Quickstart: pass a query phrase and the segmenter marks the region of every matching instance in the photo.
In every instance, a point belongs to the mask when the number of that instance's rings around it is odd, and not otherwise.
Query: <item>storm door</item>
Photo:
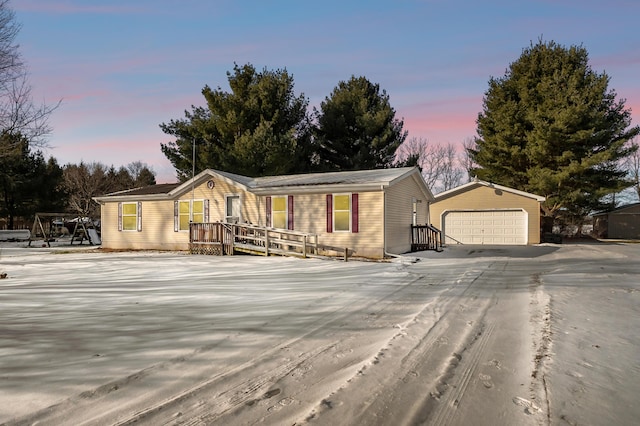
[[[241,223],[241,201],[239,195],[227,195],[225,198],[226,210],[225,221],[228,223]]]

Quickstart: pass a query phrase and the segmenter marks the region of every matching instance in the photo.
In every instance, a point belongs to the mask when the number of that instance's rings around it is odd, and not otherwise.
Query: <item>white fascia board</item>
[[[104,204],[106,202],[116,202],[139,201],[156,201],[169,200],[173,198],[167,193],[163,194],[157,194],[135,195],[125,195],[105,196],[93,197],[92,199],[100,204]]]
[[[512,188],[488,182],[479,180],[475,181],[472,181],[462,185],[443,192],[436,195],[435,198],[436,200],[450,196],[455,194],[459,192],[463,192],[469,188],[476,186],[485,186],[485,187],[498,189],[503,191],[534,199],[540,202],[546,201],[546,198],[541,196]]]
[[[350,192],[365,192],[378,191],[388,186],[388,183],[370,183],[366,184],[335,184],[313,185],[302,185],[282,186],[251,188],[248,191],[257,195],[301,194],[306,193],[327,193]]]
[[[169,198],[175,198],[182,194],[190,191],[194,185],[197,186],[211,178],[219,180],[231,185],[239,187],[248,192],[249,188],[245,185],[235,180],[229,178],[223,175],[219,174],[213,169],[205,169],[193,178],[186,181],[182,184],[168,193]]]

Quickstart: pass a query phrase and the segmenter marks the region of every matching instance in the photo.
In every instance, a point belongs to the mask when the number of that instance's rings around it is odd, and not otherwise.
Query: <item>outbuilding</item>
[[[205,170],[183,184],[163,184],[113,193],[94,198],[101,206],[101,235],[103,248],[122,249],[189,250],[189,226],[191,222],[213,223],[218,222],[248,224],[270,228],[300,231],[315,235],[321,245],[348,248],[352,255],[379,259],[388,254],[400,254],[411,250],[412,238],[411,225],[427,223],[432,195],[418,168],[387,169],[303,174],[253,178],[211,169]]]
[[[540,196],[477,179],[473,181],[436,195],[430,209],[430,219],[432,224],[441,230],[444,244],[524,245],[540,243],[540,204],[546,199]]]
[[[640,203],[635,203],[622,206],[608,212],[600,213],[593,215],[594,221],[594,231],[598,237],[613,239],[623,239],[636,240],[640,239]]]

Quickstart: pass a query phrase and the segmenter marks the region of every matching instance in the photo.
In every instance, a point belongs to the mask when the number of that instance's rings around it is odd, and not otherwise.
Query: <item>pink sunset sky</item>
[[[29,68],[34,100],[51,104],[63,100],[49,121],[53,129],[46,155],[55,157],[59,163],[99,162],[117,167],[141,160],[156,172],[158,183],[176,181],[174,169],[159,149],[161,144],[172,140],[159,129],[159,124],[183,117],[184,110],[204,103],[200,92],[205,85],[229,90],[226,74],[236,64],[252,63],[257,69],[287,69],[294,77],[296,94],[304,93],[313,108],[318,106],[340,81],[363,75],[386,91],[410,138],[425,138],[431,143],[460,143],[476,134],[475,124],[490,77],[499,77],[532,41],[552,40],[565,46],[582,45],[589,52],[592,69],[609,74],[610,86],[632,111],[633,125],[640,123],[640,32],[635,28],[640,6],[636,0],[531,0],[519,2],[496,0],[478,2],[473,0],[327,1],[320,2],[282,1],[148,1],[14,0],[10,3],[22,28],[17,40]]]

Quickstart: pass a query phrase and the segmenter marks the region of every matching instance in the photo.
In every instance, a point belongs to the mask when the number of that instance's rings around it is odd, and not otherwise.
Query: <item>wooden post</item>
[[[346,263],[348,260],[348,249],[346,246],[344,249],[344,259]]]
[[[264,230],[265,234],[265,239],[264,237],[265,243],[265,256],[269,256],[269,239],[268,232],[270,232],[266,229]]]
[[[305,234],[303,237],[303,258],[306,258],[307,246],[307,237]]]

